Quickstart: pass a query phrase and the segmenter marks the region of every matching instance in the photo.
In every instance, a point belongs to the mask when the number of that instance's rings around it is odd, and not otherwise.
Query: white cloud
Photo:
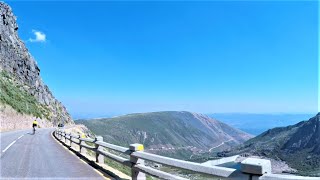
[[[32,31],[35,36],[34,40],[33,38],[29,38],[29,41],[32,42],[46,42],[46,34],[43,33],[43,32],[35,30],[32,30]]]

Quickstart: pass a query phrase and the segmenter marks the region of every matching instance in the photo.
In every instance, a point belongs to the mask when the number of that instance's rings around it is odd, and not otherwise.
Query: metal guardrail
[[[102,137],[98,135],[95,139],[85,138],[80,138],[80,136],[67,133],[61,129],[57,129],[54,133],[55,137],[65,145],[76,150],[71,146],[78,146],[82,155],[85,155],[86,149],[88,149],[95,152],[96,156],[96,162],[104,164],[104,157],[108,158],[131,168],[131,176],[133,180],[146,180],[146,174],[162,179],[173,180],[185,180],[186,178],[171,174],[145,165],[144,160],[177,168],[192,171],[201,174],[205,174],[217,179],[240,180],[250,180],[254,179],[259,180],[318,180],[320,178],[289,175],[271,174],[271,164],[269,160],[249,158],[242,162],[241,163],[241,170],[230,168],[215,166],[221,164],[231,162],[230,158],[220,159],[212,165],[196,163],[192,162],[175,159],[144,152],[144,148],[142,144],[131,144],[129,148],[127,148],[104,142]],[[129,159],[114,154],[105,150],[108,149],[122,154],[129,155]],[[91,146],[87,144],[94,144]]]

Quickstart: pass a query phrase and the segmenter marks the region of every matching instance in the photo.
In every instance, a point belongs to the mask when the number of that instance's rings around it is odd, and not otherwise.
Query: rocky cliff
[[[29,114],[31,116],[49,120],[50,124],[55,125],[60,122],[67,123],[73,123],[73,122],[65,107],[52,95],[47,85],[44,84],[40,76],[40,69],[34,59],[29,52],[24,43],[20,39],[18,35],[18,26],[16,22],[16,18],[13,13],[11,8],[6,4],[0,1],[0,68],[1,74],[0,103],[2,104],[1,115],[2,127],[6,120],[2,118],[9,117],[3,114],[8,112],[2,108],[8,105],[14,110],[21,114]]]

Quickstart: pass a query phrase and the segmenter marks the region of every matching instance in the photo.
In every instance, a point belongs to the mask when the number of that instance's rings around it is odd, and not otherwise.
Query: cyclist
[[[33,130],[33,134],[35,134],[36,129],[34,128],[38,126],[38,124],[37,120],[34,120],[32,124]]]

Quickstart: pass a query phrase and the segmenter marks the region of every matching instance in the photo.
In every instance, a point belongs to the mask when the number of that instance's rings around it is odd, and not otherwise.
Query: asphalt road
[[[51,134],[54,129],[38,129],[34,136],[30,130],[24,130],[0,133],[1,148],[0,165],[0,179],[13,178],[45,178],[54,179],[58,178],[69,179],[105,179],[102,175],[89,165],[80,160],[80,158],[71,153],[54,139]]]

